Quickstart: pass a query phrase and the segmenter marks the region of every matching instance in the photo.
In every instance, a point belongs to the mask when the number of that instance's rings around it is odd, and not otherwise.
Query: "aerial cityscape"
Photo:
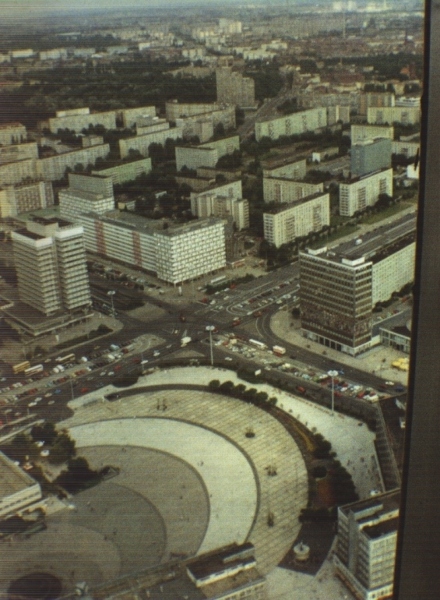
[[[416,246],[424,40],[424,9],[421,0],[306,0],[202,2],[180,0],[174,3],[98,0],[88,7],[76,0],[8,4],[0,30],[0,595],[6,600],[54,600],[61,598],[148,600],[378,600],[392,597],[401,494]]]

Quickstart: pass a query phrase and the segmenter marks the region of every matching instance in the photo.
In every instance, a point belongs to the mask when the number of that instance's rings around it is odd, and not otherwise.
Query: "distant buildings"
[[[277,139],[281,136],[288,136],[295,135],[310,131],[314,131],[327,126],[328,122],[327,117],[327,110],[324,106],[303,111],[280,117],[266,119],[255,123],[255,137],[258,142],[264,137],[268,137],[273,140]]]
[[[411,106],[395,106],[391,107],[369,107],[367,110],[367,120],[369,124],[392,124],[396,122],[405,125],[414,125],[420,123],[421,113],[419,106],[415,107]]]
[[[301,253],[299,258],[301,287],[300,297],[301,315],[301,327],[304,336],[325,346],[353,355],[361,353],[380,341],[380,337],[372,338],[372,309],[379,302],[388,300],[394,292],[401,289],[414,278],[415,253],[415,221],[413,216],[403,218],[379,232],[375,231],[354,242],[348,242],[335,249],[322,248]]]
[[[200,167],[209,167],[214,168],[221,157],[227,154],[232,154],[235,150],[239,150],[240,144],[238,135],[210,142],[196,146],[176,146],[175,150],[176,162],[176,168],[178,172],[184,167],[191,170]]]
[[[339,576],[356,597],[365,600],[374,600],[392,597],[400,501],[400,490],[394,490],[383,494],[375,495],[368,499],[349,504],[338,508],[338,529],[337,542],[334,562]]]
[[[26,223],[26,227],[12,232],[14,259],[17,275],[20,300],[46,316],[54,315],[59,311],[76,311],[89,308],[91,300],[82,227],[57,218],[48,219],[35,218]]]
[[[264,238],[270,243],[278,247],[282,245],[293,241],[299,237],[305,236],[312,232],[320,231],[325,226],[330,224],[330,201],[329,194],[320,192],[303,198],[290,204],[281,206],[263,214],[264,230]]]
[[[217,100],[220,103],[225,103],[235,105],[244,108],[248,108],[255,107],[256,103],[255,98],[255,83],[253,79],[248,77],[244,77],[238,71],[233,71],[231,67],[221,67],[216,70],[216,78]]]
[[[339,186],[339,212],[341,216],[353,216],[356,212],[365,210],[366,206],[372,206],[377,202],[380,195],[385,194],[392,197],[393,191],[393,172],[392,168],[388,168],[350,180],[346,182],[341,182]],[[371,160],[375,160],[374,156]]]
[[[350,168],[352,177],[365,175],[382,169],[391,167],[392,141],[386,138],[377,138],[373,140],[369,139],[364,141],[360,141],[352,145],[350,150],[351,162]]]

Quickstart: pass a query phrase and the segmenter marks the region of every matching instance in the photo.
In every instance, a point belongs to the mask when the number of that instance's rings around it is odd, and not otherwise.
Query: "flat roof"
[[[369,526],[364,527],[363,531],[370,539],[375,539],[387,534],[396,532],[398,527],[399,517],[394,517],[394,518],[383,521],[375,525]]]
[[[399,509],[400,507],[400,498],[401,496],[400,489],[397,489],[346,505],[339,509],[347,516],[351,514],[359,516],[356,520],[360,523],[364,521],[368,522],[372,516],[377,517]]]
[[[326,192],[317,192],[304,197],[299,199],[292,202],[284,203],[278,205],[274,207],[269,210],[265,210],[263,214],[278,214],[285,211],[291,209],[289,208],[295,207],[310,201],[319,197],[328,196],[330,192]]]
[[[364,258],[367,260],[373,260],[378,257],[379,253],[399,241],[404,241],[407,236],[410,240],[410,233],[415,235],[416,229],[416,214],[408,214],[388,225],[383,225],[364,235],[356,240],[351,240],[343,243],[336,247],[329,249],[324,247],[322,253],[316,252],[316,256],[335,262],[340,262],[344,259],[354,261]],[[360,239],[362,243],[355,243]]]
[[[36,484],[36,482],[26,473],[4,454],[0,451],[0,500],[6,499],[7,497],[26,489]]]

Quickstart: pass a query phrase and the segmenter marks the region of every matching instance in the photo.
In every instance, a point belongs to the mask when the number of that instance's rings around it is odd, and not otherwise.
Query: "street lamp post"
[[[205,330],[209,332],[210,344],[210,356],[211,366],[213,366],[213,354],[212,335],[213,330],[214,332],[215,327],[212,325],[208,325]]]
[[[332,387],[331,388],[331,415],[334,416],[334,378],[339,374],[337,370],[330,370],[329,369],[328,374],[331,378]]]
[[[114,305],[114,301],[113,298],[116,292],[115,290],[109,290],[107,293],[108,296],[110,296],[111,304],[111,308],[112,316],[115,317]]]

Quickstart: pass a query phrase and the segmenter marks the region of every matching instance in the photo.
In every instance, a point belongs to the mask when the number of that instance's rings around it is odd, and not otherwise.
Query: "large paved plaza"
[[[39,570],[60,577],[67,592],[75,582],[83,580],[92,585],[181,556],[189,556],[232,542],[250,540],[255,546],[260,570],[267,574],[277,565],[289,549],[299,531],[298,514],[308,501],[307,476],[303,459],[294,441],[280,424],[265,412],[236,400],[203,392],[176,389],[159,392],[140,391],[131,397],[113,402],[98,402],[79,409],[72,418],[62,424],[76,440],[79,455],[84,455],[95,469],[109,464],[120,469],[117,476],[75,496],[68,507],[49,515],[47,530],[28,539],[13,542],[8,548],[8,557],[0,565],[1,591],[5,591],[12,579]],[[274,527],[268,525],[268,515],[273,514]],[[277,475],[269,476],[268,469],[276,467]],[[250,427],[255,433],[254,438],[245,435]]]

